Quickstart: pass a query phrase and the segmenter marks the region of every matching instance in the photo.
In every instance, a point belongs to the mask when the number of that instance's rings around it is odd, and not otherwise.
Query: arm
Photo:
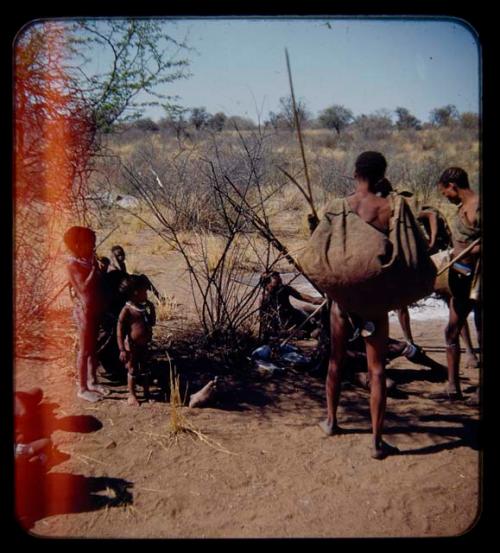
[[[148,282],[149,288],[149,289],[155,296],[160,301],[164,299],[156,288],[153,284],[149,277],[146,277]]]
[[[148,311],[149,311],[148,320],[149,323],[152,327],[156,325],[156,312],[155,307],[153,303],[149,301],[147,301]]]
[[[481,251],[481,247],[480,243],[476,245],[471,249],[471,254],[475,255],[479,255]]]
[[[68,267],[69,279],[69,283],[79,295],[85,295],[88,291],[97,276],[99,271],[97,263],[95,258],[92,265],[92,268],[87,276],[85,278],[75,266],[70,264]]]
[[[121,311],[118,319],[117,328],[117,339],[118,345],[120,352],[120,360],[124,363],[127,361],[128,357],[127,353],[125,349],[124,340],[126,336],[127,329],[128,311],[127,307],[124,307]]]
[[[325,298],[319,297],[314,297],[307,294],[305,294],[301,293],[292,287],[289,287],[290,293],[293,297],[299,300],[316,305],[319,305],[323,303],[324,299]]]
[[[419,219],[423,218],[427,218],[429,222],[430,229],[429,248],[430,250],[434,245],[437,237],[438,227],[437,214],[431,211],[421,211],[418,215]]]

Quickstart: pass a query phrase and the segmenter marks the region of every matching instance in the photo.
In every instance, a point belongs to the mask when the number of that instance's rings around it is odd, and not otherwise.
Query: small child
[[[106,274],[108,272],[110,264],[110,260],[107,256],[102,256],[97,258],[98,265],[101,272]]]
[[[123,272],[127,274],[127,270],[125,261],[126,255],[123,247],[119,245],[116,245],[111,248],[111,258],[110,263],[108,267],[108,271],[110,272],[118,270]]]
[[[147,298],[149,286],[149,280],[143,275],[130,275],[120,284],[120,290],[128,299],[119,316],[117,328],[117,339],[120,352],[120,360],[124,363],[128,373],[127,381],[129,394],[128,404],[132,406],[139,406],[135,390],[137,376],[142,376],[145,400],[149,398],[149,373],[146,368],[148,345],[152,338],[152,328],[156,323],[156,315],[154,306]]]
[[[101,280],[101,274],[95,254],[96,235],[90,228],[77,226],[73,226],[65,232],[63,239],[65,244],[71,253],[67,266],[70,288],[72,292],[74,303],[74,317],[77,325],[79,349],[77,359],[78,397],[90,402],[95,402],[101,399],[101,395],[107,395],[108,391],[105,387],[97,384],[97,338],[100,321],[105,306]]]

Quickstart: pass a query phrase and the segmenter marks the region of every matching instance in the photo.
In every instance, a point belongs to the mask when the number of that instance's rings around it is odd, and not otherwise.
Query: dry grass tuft
[[[150,432],[145,433],[166,450],[170,447],[178,443],[181,436],[187,435],[195,441],[198,440],[218,451],[229,454],[235,455],[235,453],[229,451],[216,441],[209,438],[189,421],[187,419],[182,409],[186,402],[187,392],[187,387],[183,400],[180,389],[180,381],[179,376],[173,366],[169,356],[170,382],[170,417],[167,435]]]
[[[157,301],[156,306],[156,315],[158,321],[169,321],[177,318],[179,312],[180,304],[176,300],[174,295],[165,295],[160,292],[162,299]]]

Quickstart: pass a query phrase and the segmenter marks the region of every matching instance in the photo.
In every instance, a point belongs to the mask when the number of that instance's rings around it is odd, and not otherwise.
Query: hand
[[[122,350],[121,349],[119,358],[122,363],[127,363],[129,359],[129,352],[125,350]]]

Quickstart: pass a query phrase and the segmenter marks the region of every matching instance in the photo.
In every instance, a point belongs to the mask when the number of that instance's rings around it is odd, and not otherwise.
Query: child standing
[[[77,396],[89,402],[96,402],[109,392],[106,388],[97,384],[97,338],[100,321],[105,306],[101,280],[101,274],[95,254],[96,235],[90,228],[77,226],[73,226],[65,232],[63,239],[71,254],[67,266],[70,287],[73,291],[74,307],[74,317],[77,325],[79,349],[77,360],[78,389]]]
[[[117,339],[120,352],[120,360],[124,363],[128,373],[127,380],[129,396],[128,405],[139,406],[136,394],[136,383],[138,375],[143,378],[144,398],[149,399],[149,373],[146,366],[147,360],[148,345],[152,338],[152,329],[156,322],[156,315],[154,306],[147,298],[149,286],[149,280],[143,275],[130,275],[120,284],[120,290],[128,299],[119,316],[117,328]]]

